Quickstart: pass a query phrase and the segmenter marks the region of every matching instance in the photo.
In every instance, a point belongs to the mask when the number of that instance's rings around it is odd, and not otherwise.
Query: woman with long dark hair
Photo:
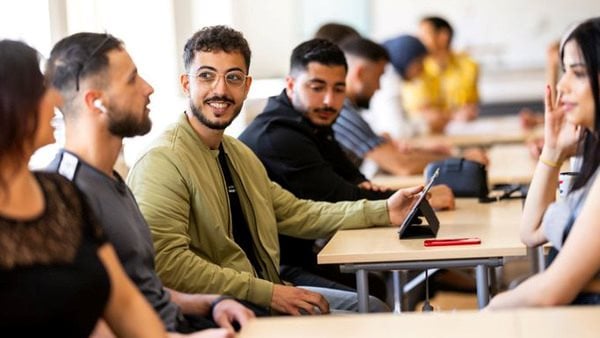
[[[553,99],[549,86],[546,91],[544,146],[534,174],[525,205],[521,228],[521,240],[530,247],[550,242],[558,251],[557,256],[545,271],[530,278],[513,290],[497,295],[490,303],[489,308],[562,305],[567,304],[600,304],[600,218],[597,211],[600,204],[600,181],[597,176],[600,159],[600,91],[599,86],[600,68],[600,18],[592,18],[578,25],[566,35],[561,44],[560,53],[564,73],[557,85],[557,99]],[[555,201],[559,171],[564,161],[578,153],[582,159],[577,177],[565,197]]]
[[[105,240],[101,228],[97,226],[78,190],[60,175],[33,172],[28,169],[29,159],[35,150],[53,141],[53,130],[50,124],[55,108],[60,102],[59,94],[47,85],[39,66],[40,62],[37,51],[21,42],[0,39],[0,332],[9,336],[34,336],[87,337],[92,331],[98,319],[103,318],[117,335],[131,337],[165,337],[166,333],[156,314],[126,276],[112,248]]]

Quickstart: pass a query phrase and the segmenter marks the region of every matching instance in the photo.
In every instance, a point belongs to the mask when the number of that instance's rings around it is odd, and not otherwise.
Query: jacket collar
[[[183,112],[177,122],[177,124],[183,131],[186,134],[191,138],[199,150],[203,152],[210,153],[213,157],[217,157],[219,153],[219,149],[210,149],[202,140],[193,128],[189,122],[187,114]],[[226,153],[228,153],[228,136],[223,134],[223,138],[221,142]]]

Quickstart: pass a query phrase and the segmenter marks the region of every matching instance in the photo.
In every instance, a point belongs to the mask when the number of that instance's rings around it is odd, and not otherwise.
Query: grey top
[[[177,318],[180,314],[180,309],[175,303],[171,302],[169,294],[164,288],[155,271],[154,262],[154,250],[150,232],[147,224],[140,211],[132,193],[120,176],[115,172],[115,178],[111,178],[71,153],[61,149],[52,162],[46,169],[53,172],[58,172],[73,182],[83,192],[103,229],[107,238],[112,244],[126,272],[161,318],[168,331],[176,331]]]
[[[557,250],[561,249],[576,219],[580,213],[583,205],[587,197],[590,188],[598,174],[598,168],[591,178],[590,178],[585,186],[577,190],[569,192],[564,198],[559,199],[548,207],[544,215],[542,222],[543,230],[546,237]]]

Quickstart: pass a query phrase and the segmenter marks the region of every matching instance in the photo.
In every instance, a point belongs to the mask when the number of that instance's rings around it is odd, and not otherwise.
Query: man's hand
[[[232,322],[236,322],[242,327],[251,319],[256,317],[252,311],[233,299],[224,299],[217,303],[214,307],[212,313],[213,318],[216,323],[222,328],[233,330]]]
[[[489,159],[487,156],[486,152],[482,148],[476,147],[471,147],[463,150],[462,155],[465,159],[473,161],[480,163],[484,165],[488,165],[489,163]]]
[[[372,182],[367,180],[368,181],[364,181],[359,184],[358,183],[358,187],[362,189],[375,191],[382,192],[389,190],[389,189],[383,186],[378,185],[373,183]]]
[[[93,332],[90,334],[89,338],[116,338],[116,337],[107,324],[103,319],[99,319],[97,322]]]
[[[424,186],[418,186],[410,188],[401,189],[396,192],[388,198],[387,203],[388,210],[391,223],[395,225],[399,225],[403,223],[404,220],[407,216],[413,204],[419,196],[418,194],[423,190]]]
[[[443,134],[445,129],[447,125],[450,121],[450,116],[442,111],[438,109],[434,108],[426,108],[421,110],[421,115],[426,122],[429,128],[430,133],[435,134]]]
[[[325,298],[320,294],[297,287],[275,284],[273,288],[273,293],[271,307],[275,310],[282,313],[294,315],[302,315],[301,311],[310,314],[316,314],[319,312],[323,314],[329,313],[329,305]]]
[[[479,109],[477,104],[471,103],[470,104],[466,104],[459,108],[454,111],[454,119],[460,121],[472,121],[476,119],[478,117],[479,113]]]
[[[529,108],[524,108],[519,111],[519,117],[521,128],[526,130],[530,130],[544,123],[544,115],[541,113],[537,113]]]
[[[432,186],[429,191],[430,197],[429,202],[432,208],[439,210],[450,210],[455,209],[455,199],[453,193],[450,188],[446,185],[438,185]]]
[[[538,160],[543,148],[544,142],[544,138],[542,137],[537,137],[526,141],[526,145],[530,155],[532,159],[536,161]]]

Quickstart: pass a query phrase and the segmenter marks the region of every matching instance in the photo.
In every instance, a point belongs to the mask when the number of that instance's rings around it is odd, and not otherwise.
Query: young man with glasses
[[[58,172],[74,182],[87,198],[96,217],[116,251],[128,275],[160,316],[167,330],[172,332],[187,333],[210,327],[217,327],[215,323],[227,329],[204,331],[195,337],[214,335],[221,337],[233,336],[232,323],[237,322],[242,324],[254,316],[249,310],[233,300],[220,298],[216,295],[188,294],[165,289],[154,269],[154,252],[150,232],[131,192],[117,172],[113,168],[122,145],[123,138],[146,134],[151,128],[148,106],[153,89],[138,73],[135,65],[119,39],[107,34],[77,33],[61,40],[53,47],[47,67],[47,75],[51,84],[59,91],[63,99],[61,110],[65,118],[66,132],[65,149],[61,149],[47,170]]]
[[[333,204],[299,199],[270,180],[260,160],[241,142],[224,134],[224,130],[239,113],[252,81],[248,74],[251,51],[242,34],[224,25],[203,28],[188,40],[184,49],[185,72],[180,78],[182,88],[189,101],[189,107],[176,124],[165,131],[131,169],[128,181],[150,226],[157,252],[156,260],[158,273],[168,287],[187,292],[223,293],[270,308],[273,312],[297,315],[303,313],[327,313],[331,309],[357,310],[356,293],[314,288],[310,290],[284,284],[279,275],[279,247],[277,237],[278,233],[313,238],[328,236],[339,229],[400,224],[404,218],[421,187],[400,191],[387,200],[351,202]],[[244,72],[245,80],[241,84],[233,73]]]

